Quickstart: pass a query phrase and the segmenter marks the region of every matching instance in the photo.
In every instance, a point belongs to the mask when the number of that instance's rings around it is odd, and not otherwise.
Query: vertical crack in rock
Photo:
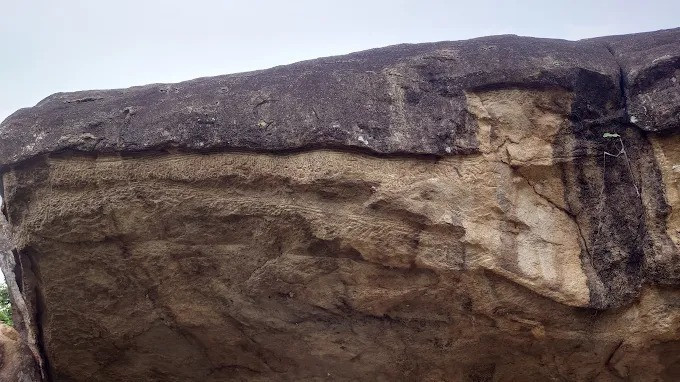
[[[630,122],[630,116],[628,112],[628,98],[626,82],[626,78],[623,67],[619,61],[611,45],[604,43],[607,49],[614,59],[619,69],[619,93],[620,93],[622,109],[624,113],[623,117],[625,118],[624,122]]]
[[[39,274],[36,275],[37,263],[25,248],[19,258],[23,272],[26,275],[24,279],[30,283],[28,286],[33,292],[29,294],[33,296],[31,303],[32,319],[28,323],[34,326],[35,345],[37,352],[42,375],[45,382],[50,382],[57,381],[54,370],[50,367],[49,354],[45,344],[45,336],[46,332],[43,327],[45,306]]]

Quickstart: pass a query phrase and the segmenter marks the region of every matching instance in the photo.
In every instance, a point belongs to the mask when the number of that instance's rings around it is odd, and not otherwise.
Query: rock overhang
[[[674,375],[673,360],[657,358],[677,345],[677,308],[679,219],[671,210],[680,203],[675,167],[680,161],[673,110],[678,106],[674,84],[680,29],[578,41],[499,36],[464,41],[395,46],[246,73],[124,89],[54,94],[34,107],[18,111],[0,125],[0,163],[16,245],[17,281],[24,291],[32,326],[53,378],[117,380],[145,378],[160,371],[178,378],[273,377],[277,372],[311,379],[331,373],[351,379],[385,376],[457,378],[464,375],[534,380],[568,375],[577,380],[600,375],[647,378]],[[604,132],[618,132],[628,156],[603,160],[603,152],[618,153],[620,141],[603,139]],[[576,343],[584,360],[559,359]],[[408,360],[431,367],[414,370]],[[543,366],[545,353],[556,361]],[[415,340],[402,347],[399,337]]]
[[[488,37],[464,41],[398,45],[340,56],[307,61],[260,71],[199,79],[173,84],[157,84],[124,89],[60,93],[50,96],[33,107],[19,110],[0,124],[0,167],[40,154],[68,150],[88,152],[134,152],[152,149],[175,148],[190,150],[293,150],[318,147],[355,148],[381,154],[402,153],[445,155],[474,152],[478,147],[470,132],[476,129],[466,110],[464,92],[485,89],[517,87],[559,87],[576,93],[573,119],[592,121],[621,117],[625,104],[620,83],[621,66],[616,58],[635,53],[634,64],[623,62],[626,76],[652,70],[659,65],[655,56],[666,57],[664,65],[675,65],[678,55],[672,43],[660,42],[644,34],[590,40],[570,41],[511,36]],[[679,30],[659,32],[672,40]],[[661,121],[659,129],[668,129],[672,121]],[[642,40],[653,54],[639,49]],[[626,84],[638,83],[627,79]]]

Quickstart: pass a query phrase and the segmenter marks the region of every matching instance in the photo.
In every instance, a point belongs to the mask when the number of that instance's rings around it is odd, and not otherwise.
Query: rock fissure
[[[617,65],[619,69],[619,92],[621,99],[622,108],[624,113],[623,117],[625,118],[625,122],[630,122],[630,116],[628,112],[628,97],[627,92],[626,77],[623,66],[619,61],[611,45],[607,44],[606,47],[612,56]]]

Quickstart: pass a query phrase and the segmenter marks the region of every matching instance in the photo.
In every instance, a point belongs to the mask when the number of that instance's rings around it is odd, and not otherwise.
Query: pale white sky
[[[302,0],[274,1],[256,0],[246,1],[170,0],[156,1],[134,0],[0,0],[0,121],[18,108],[32,105],[53,92],[98,88],[112,88],[158,82],[174,82],[204,76],[259,69],[322,56],[334,55],[398,43],[464,39],[494,34],[513,34],[571,39],[662,29],[680,26],[680,0],[618,1],[607,0],[537,1],[434,0],[344,1]]]

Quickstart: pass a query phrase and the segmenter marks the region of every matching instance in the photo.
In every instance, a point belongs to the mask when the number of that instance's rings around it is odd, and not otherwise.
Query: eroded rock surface
[[[40,382],[40,374],[31,353],[26,344],[22,341],[18,332],[11,327],[4,324],[0,323],[0,381],[31,382]]]
[[[677,114],[680,29],[572,42],[504,36],[457,42],[396,46],[249,73],[127,89],[53,95],[33,108],[20,110],[0,125],[0,158],[6,214],[12,226],[16,265],[7,271],[20,288],[28,328],[34,330],[49,379],[57,381],[392,380],[453,381],[647,381],[680,380],[680,217],[680,147]]]

